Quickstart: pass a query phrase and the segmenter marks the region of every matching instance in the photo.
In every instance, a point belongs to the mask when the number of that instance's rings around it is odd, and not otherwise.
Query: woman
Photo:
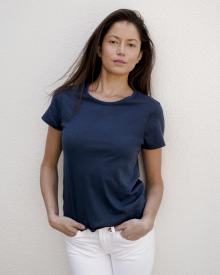
[[[150,80],[154,57],[154,48],[143,20],[138,12],[127,9],[119,9],[108,15],[95,30],[84,47],[81,58],[65,83],[54,91],[50,105],[41,118],[48,124],[48,130],[45,153],[41,166],[41,189],[47,212],[49,224],[55,229],[63,233],[68,257],[72,274],[77,275],[132,275],[136,274],[147,275],[151,274],[154,262],[155,244],[154,223],[162,196],[163,188],[163,183],[161,175],[161,147],[165,146],[164,137],[164,120],[163,111],[160,103],[150,95]],[[63,216],[59,215],[57,190],[58,180],[57,165],[62,149],[64,154],[63,199]],[[138,155],[140,151],[142,155],[147,180],[146,189],[139,177]]]

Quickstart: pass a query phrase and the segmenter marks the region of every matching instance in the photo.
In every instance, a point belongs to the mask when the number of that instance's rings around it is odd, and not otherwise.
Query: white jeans
[[[71,272],[72,275],[146,275],[151,275],[154,263],[155,249],[155,230],[154,228],[148,233],[137,240],[130,240],[126,239],[121,235],[121,231],[115,231],[114,225],[111,227],[103,227],[93,232],[88,229],[81,231],[79,229],[75,236],[71,236],[64,235],[66,251]]]

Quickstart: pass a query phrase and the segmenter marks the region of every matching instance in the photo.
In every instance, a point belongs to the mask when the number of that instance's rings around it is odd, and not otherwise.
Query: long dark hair
[[[128,79],[128,83],[131,88],[139,91],[147,95],[151,96],[151,74],[155,60],[155,50],[154,45],[151,39],[143,18],[138,11],[129,9],[118,9],[109,14],[96,28],[88,40],[77,58],[65,74],[60,78],[58,80],[62,79],[68,73],[70,73],[66,81],[60,86],[53,91],[51,95],[56,94],[64,89],[76,86],[80,88],[80,97],[81,99],[83,86],[85,82],[92,83],[98,78],[100,73],[102,64],[101,59],[98,55],[98,47],[101,47],[104,36],[115,22],[122,21],[127,21],[135,25],[139,33],[141,41],[141,49],[143,52],[141,60],[136,65],[133,70],[129,74]]]

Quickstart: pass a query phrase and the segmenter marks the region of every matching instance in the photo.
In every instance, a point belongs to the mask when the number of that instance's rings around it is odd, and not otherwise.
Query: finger
[[[118,231],[123,230],[127,228],[126,224],[123,223],[115,227],[115,230]]]
[[[81,224],[83,223],[76,222],[74,225],[74,227],[78,228],[76,229],[82,230],[86,229],[85,225]]]
[[[75,230],[71,232],[71,236],[75,236],[77,234],[78,230],[76,228]]]

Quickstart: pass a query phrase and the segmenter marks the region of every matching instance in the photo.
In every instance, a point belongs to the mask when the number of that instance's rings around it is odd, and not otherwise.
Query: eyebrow
[[[118,39],[120,39],[118,36],[114,35],[109,35],[107,36],[112,36]],[[126,39],[129,40],[133,40],[138,41],[135,39],[130,38],[132,39]]]

